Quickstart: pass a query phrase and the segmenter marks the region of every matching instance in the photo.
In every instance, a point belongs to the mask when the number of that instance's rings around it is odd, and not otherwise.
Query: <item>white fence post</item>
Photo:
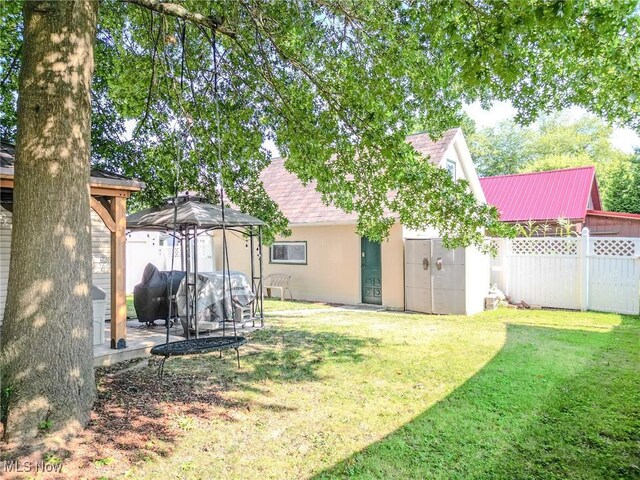
[[[580,241],[580,246],[578,250],[579,262],[578,275],[581,287],[580,288],[580,304],[581,311],[586,311],[589,307],[589,288],[590,284],[589,279],[589,255],[590,253],[589,248],[590,244],[589,237],[589,231],[587,227],[582,228],[582,235]]]
[[[501,249],[502,255],[502,260],[504,291],[503,293],[506,295],[510,295],[510,271],[509,273],[510,265],[510,259],[512,247],[512,242],[510,238],[505,238]]]

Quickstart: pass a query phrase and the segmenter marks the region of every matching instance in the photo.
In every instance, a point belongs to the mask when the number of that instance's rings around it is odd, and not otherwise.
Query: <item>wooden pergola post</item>
[[[121,349],[126,348],[126,318],[127,314],[126,299],[126,200],[129,195],[125,192],[112,192],[111,196],[105,197],[108,208],[95,197],[91,197],[91,208],[96,212],[110,232],[111,246],[110,250],[111,278],[111,339],[110,344],[112,349]]]
[[[127,313],[126,300],[126,278],[125,274],[126,264],[126,197],[112,197],[110,201],[110,213],[114,223],[114,230],[111,234],[111,349],[121,349],[126,348],[126,317]]]

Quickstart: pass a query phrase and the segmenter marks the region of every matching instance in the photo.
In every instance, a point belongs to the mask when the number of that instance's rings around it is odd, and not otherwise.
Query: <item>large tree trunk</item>
[[[74,433],[88,421],[95,394],[92,347],[92,307],[90,293],[92,281],[89,193],[90,121],[91,114],[90,93],[98,1],[24,1],[24,51],[19,83],[18,116],[11,262],[9,267],[8,294],[1,338],[3,407],[6,439],[25,443],[43,430],[61,434]]]

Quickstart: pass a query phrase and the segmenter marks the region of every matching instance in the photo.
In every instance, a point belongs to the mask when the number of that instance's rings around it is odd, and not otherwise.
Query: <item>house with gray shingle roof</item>
[[[358,214],[345,212],[334,205],[326,205],[322,200],[321,194],[315,190],[316,182],[311,182],[305,186],[296,175],[286,170],[284,158],[275,158],[263,172],[261,176],[265,189],[271,198],[279,205],[280,209],[288,219],[292,227],[317,223],[322,224],[355,224]],[[427,134],[423,133],[408,136],[407,141],[420,153],[429,157],[431,162],[441,167],[451,170],[456,179],[464,178],[470,181],[471,187],[478,198],[484,201],[484,195],[460,128],[447,130],[439,141],[432,141]]]
[[[368,303],[401,310],[405,308],[404,247],[405,238],[438,238],[438,231],[412,231],[397,223],[392,226],[388,239],[381,243],[372,242],[356,234],[357,214],[347,213],[332,205],[325,205],[313,182],[305,185],[292,173],[287,170],[283,158],[275,158],[263,172],[262,179],[266,190],[290,222],[292,236],[278,238],[274,244],[265,249],[265,274],[282,273],[292,275],[289,284],[294,297],[298,299],[350,304]],[[461,129],[452,129],[445,132],[441,139],[434,141],[425,133],[408,136],[407,141],[436,165],[449,170],[455,179],[466,179],[477,200],[484,202],[484,195]]]

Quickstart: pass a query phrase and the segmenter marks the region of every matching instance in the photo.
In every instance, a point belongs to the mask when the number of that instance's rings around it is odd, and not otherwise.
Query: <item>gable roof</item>
[[[555,220],[560,217],[576,220],[584,220],[591,199],[593,209],[600,210],[601,206],[598,188],[595,176],[595,167],[591,166],[549,171],[499,176],[481,178],[480,181],[488,203],[497,207],[502,221],[511,222],[521,222],[530,220],[543,221]]]
[[[332,205],[325,205],[322,200],[321,194],[316,191],[316,182],[312,181],[305,186],[296,175],[287,171],[285,167],[283,158],[274,158],[266,169],[262,172],[261,177],[266,191],[272,200],[277,203],[284,216],[288,218],[290,224],[313,224],[317,223],[338,224],[346,224],[355,223],[357,219],[357,213],[347,213]],[[426,132],[408,136],[407,140],[419,153],[429,156],[431,162],[437,165],[441,163],[447,150],[461,129],[455,128],[446,131],[438,141],[432,141]]]

